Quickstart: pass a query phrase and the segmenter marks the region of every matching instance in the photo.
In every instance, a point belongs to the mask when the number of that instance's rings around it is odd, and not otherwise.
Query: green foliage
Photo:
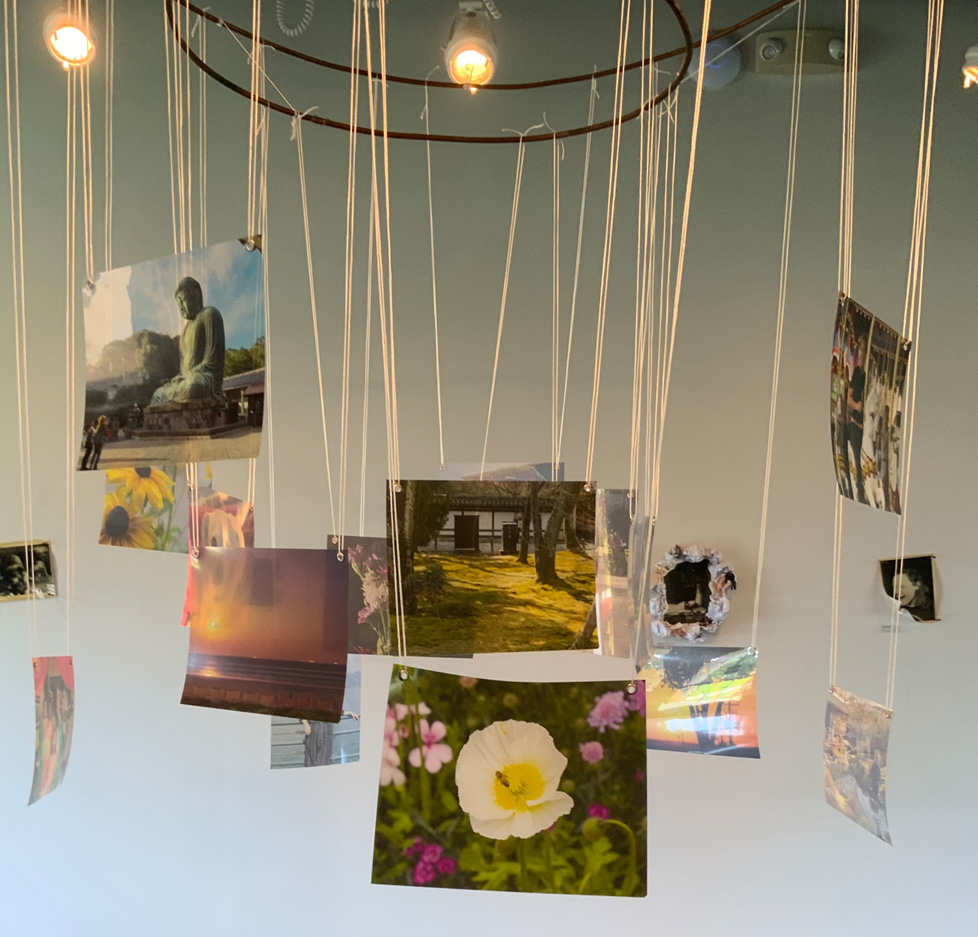
[[[262,336],[249,348],[235,348],[225,349],[224,377],[230,376],[265,367],[265,340]]]
[[[435,887],[604,895],[644,895],[646,891],[646,845],[645,722],[641,712],[629,710],[618,729],[609,727],[602,733],[587,722],[597,696],[623,690],[623,683],[567,684],[529,684],[480,680],[415,670],[404,683],[396,676],[392,679],[389,714],[395,725],[385,744],[385,760],[396,756],[404,781],[379,788],[373,871],[374,882]],[[467,814],[460,809],[454,773],[459,751],[474,731],[510,718],[544,725],[568,761],[559,788],[574,799],[572,811],[527,840],[512,838],[496,840],[474,833]],[[452,758],[429,773],[422,758],[417,768],[410,763],[410,752],[422,744],[420,718],[426,719],[430,730],[444,726],[443,742],[451,748]],[[580,755],[579,743],[600,741],[604,756],[595,764],[586,763]],[[423,849],[434,849],[446,863],[441,871],[429,863],[419,875]]]

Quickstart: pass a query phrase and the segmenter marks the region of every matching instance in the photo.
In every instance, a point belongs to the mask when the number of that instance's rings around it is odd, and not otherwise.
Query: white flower
[[[549,827],[559,818],[569,813],[573,806],[573,798],[557,789],[568,759],[558,751],[548,731],[538,724],[507,719],[472,733],[459,753],[455,773],[460,806],[469,816],[472,829],[479,834],[496,840],[514,836],[525,839]]]

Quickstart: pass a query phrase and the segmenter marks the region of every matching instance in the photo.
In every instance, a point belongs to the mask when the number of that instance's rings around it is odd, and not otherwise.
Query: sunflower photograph
[[[645,727],[645,690],[643,682],[559,683],[505,682],[406,668],[407,679],[402,681],[400,665],[393,668],[381,759],[372,882],[407,886],[633,897],[647,895],[647,841]]]
[[[188,491],[182,466],[165,466],[107,470],[102,523],[98,542],[103,545],[182,553],[188,553]]]

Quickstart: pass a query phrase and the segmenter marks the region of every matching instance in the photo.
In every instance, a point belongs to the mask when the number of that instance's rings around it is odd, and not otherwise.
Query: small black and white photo
[[[48,541],[33,541],[29,543],[23,542],[0,544],[0,602],[52,597],[57,596],[50,545]]]
[[[898,561],[894,559],[880,560],[880,570],[883,587],[887,596],[898,601],[900,608],[907,611],[917,622],[927,622],[938,621],[935,586],[935,559],[933,555],[906,556],[902,563],[902,567],[898,572]]]

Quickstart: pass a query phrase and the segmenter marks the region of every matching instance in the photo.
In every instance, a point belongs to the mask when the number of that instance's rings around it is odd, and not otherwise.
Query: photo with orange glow
[[[756,657],[751,649],[701,646],[677,646],[657,652],[639,674],[646,680],[647,749],[754,758],[759,758],[756,709]]]
[[[182,702],[186,704],[337,722],[341,715],[347,663],[347,613],[349,570],[346,560],[339,561],[336,551],[317,550],[206,548],[189,565],[186,622],[191,628],[187,676]]]

